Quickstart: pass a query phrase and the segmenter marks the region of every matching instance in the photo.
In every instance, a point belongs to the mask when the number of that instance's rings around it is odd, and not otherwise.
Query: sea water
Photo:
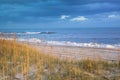
[[[0,35],[2,35],[2,38],[13,39],[12,35],[13,36],[14,35],[16,36],[18,41],[25,41],[35,44],[39,44],[43,43],[41,44],[52,45],[67,46],[71,46],[86,47],[90,47],[107,48],[120,48],[120,28],[112,27],[110,28],[73,28],[51,29],[39,29],[41,28],[33,29],[35,28],[29,29],[23,29],[25,28],[17,29],[0,29]]]

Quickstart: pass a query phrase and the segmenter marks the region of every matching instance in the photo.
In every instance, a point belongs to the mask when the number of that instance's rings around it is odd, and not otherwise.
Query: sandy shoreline
[[[63,58],[67,59],[71,59],[78,60],[91,58],[90,59],[100,60],[115,61],[120,61],[120,49],[114,49],[100,48],[92,48],[78,47],[63,46],[49,46],[36,44],[32,44],[32,46],[36,47],[37,49],[47,54],[52,54],[57,56],[63,59]]]

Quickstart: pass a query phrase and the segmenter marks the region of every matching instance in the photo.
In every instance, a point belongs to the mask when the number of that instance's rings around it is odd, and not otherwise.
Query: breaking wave
[[[71,46],[80,47],[84,47],[97,48],[108,48],[112,49],[116,48],[119,49],[120,48],[120,44],[104,44],[100,43],[102,44],[98,43],[91,42],[87,43],[79,43],[67,41],[51,41],[41,40],[37,38],[32,38],[26,39],[21,38],[17,39],[17,41],[22,42],[28,42],[34,44],[42,44],[49,45],[62,46]],[[13,40],[13,38],[3,38],[1,39]]]
[[[0,32],[0,34],[54,34],[56,32]]]

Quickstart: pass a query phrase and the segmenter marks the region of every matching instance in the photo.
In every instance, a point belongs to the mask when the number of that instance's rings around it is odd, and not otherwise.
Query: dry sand
[[[71,59],[78,60],[91,58],[90,59],[100,60],[98,59],[103,60],[113,61],[117,61],[119,60],[120,62],[120,49],[112,49],[98,48],[88,48],[74,47],[59,46],[53,46],[39,45],[32,45],[38,48],[36,49],[38,49],[43,52],[47,54],[53,54],[61,58]]]

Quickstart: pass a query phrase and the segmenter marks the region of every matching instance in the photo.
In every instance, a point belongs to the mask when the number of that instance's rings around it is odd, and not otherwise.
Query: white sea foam
[[[61,41],[47,41],[47,43],[51,45],[55,45],[68,46],[72,46],[83,47],[87,47],[100,48],[120,48],[120,44],[112,44],[114,45],[108,44],[100,44],[91,42],[89,43],[81,43],[71,42],[67,41],[69,42],[63,41],[59,42]]]
[[[41,40],[37,38],[32,38],[26,39],[21,38],[17,39],[17,41],[22,42],[27,42],[37,44],[42,44],[49,45],[62,46],[70,46],[81,47],[85,47],[98,48],[108,48],[112,49],[116,48],[120,48],[120,44],[104,44],[89,42],[91,43],[79,43],[67,41],[49,41]],[[11,40],[15,40],[12,38],[0,38],[0,39]]]
[[[24,32],[27,34],[40,34],[42,32]]]

